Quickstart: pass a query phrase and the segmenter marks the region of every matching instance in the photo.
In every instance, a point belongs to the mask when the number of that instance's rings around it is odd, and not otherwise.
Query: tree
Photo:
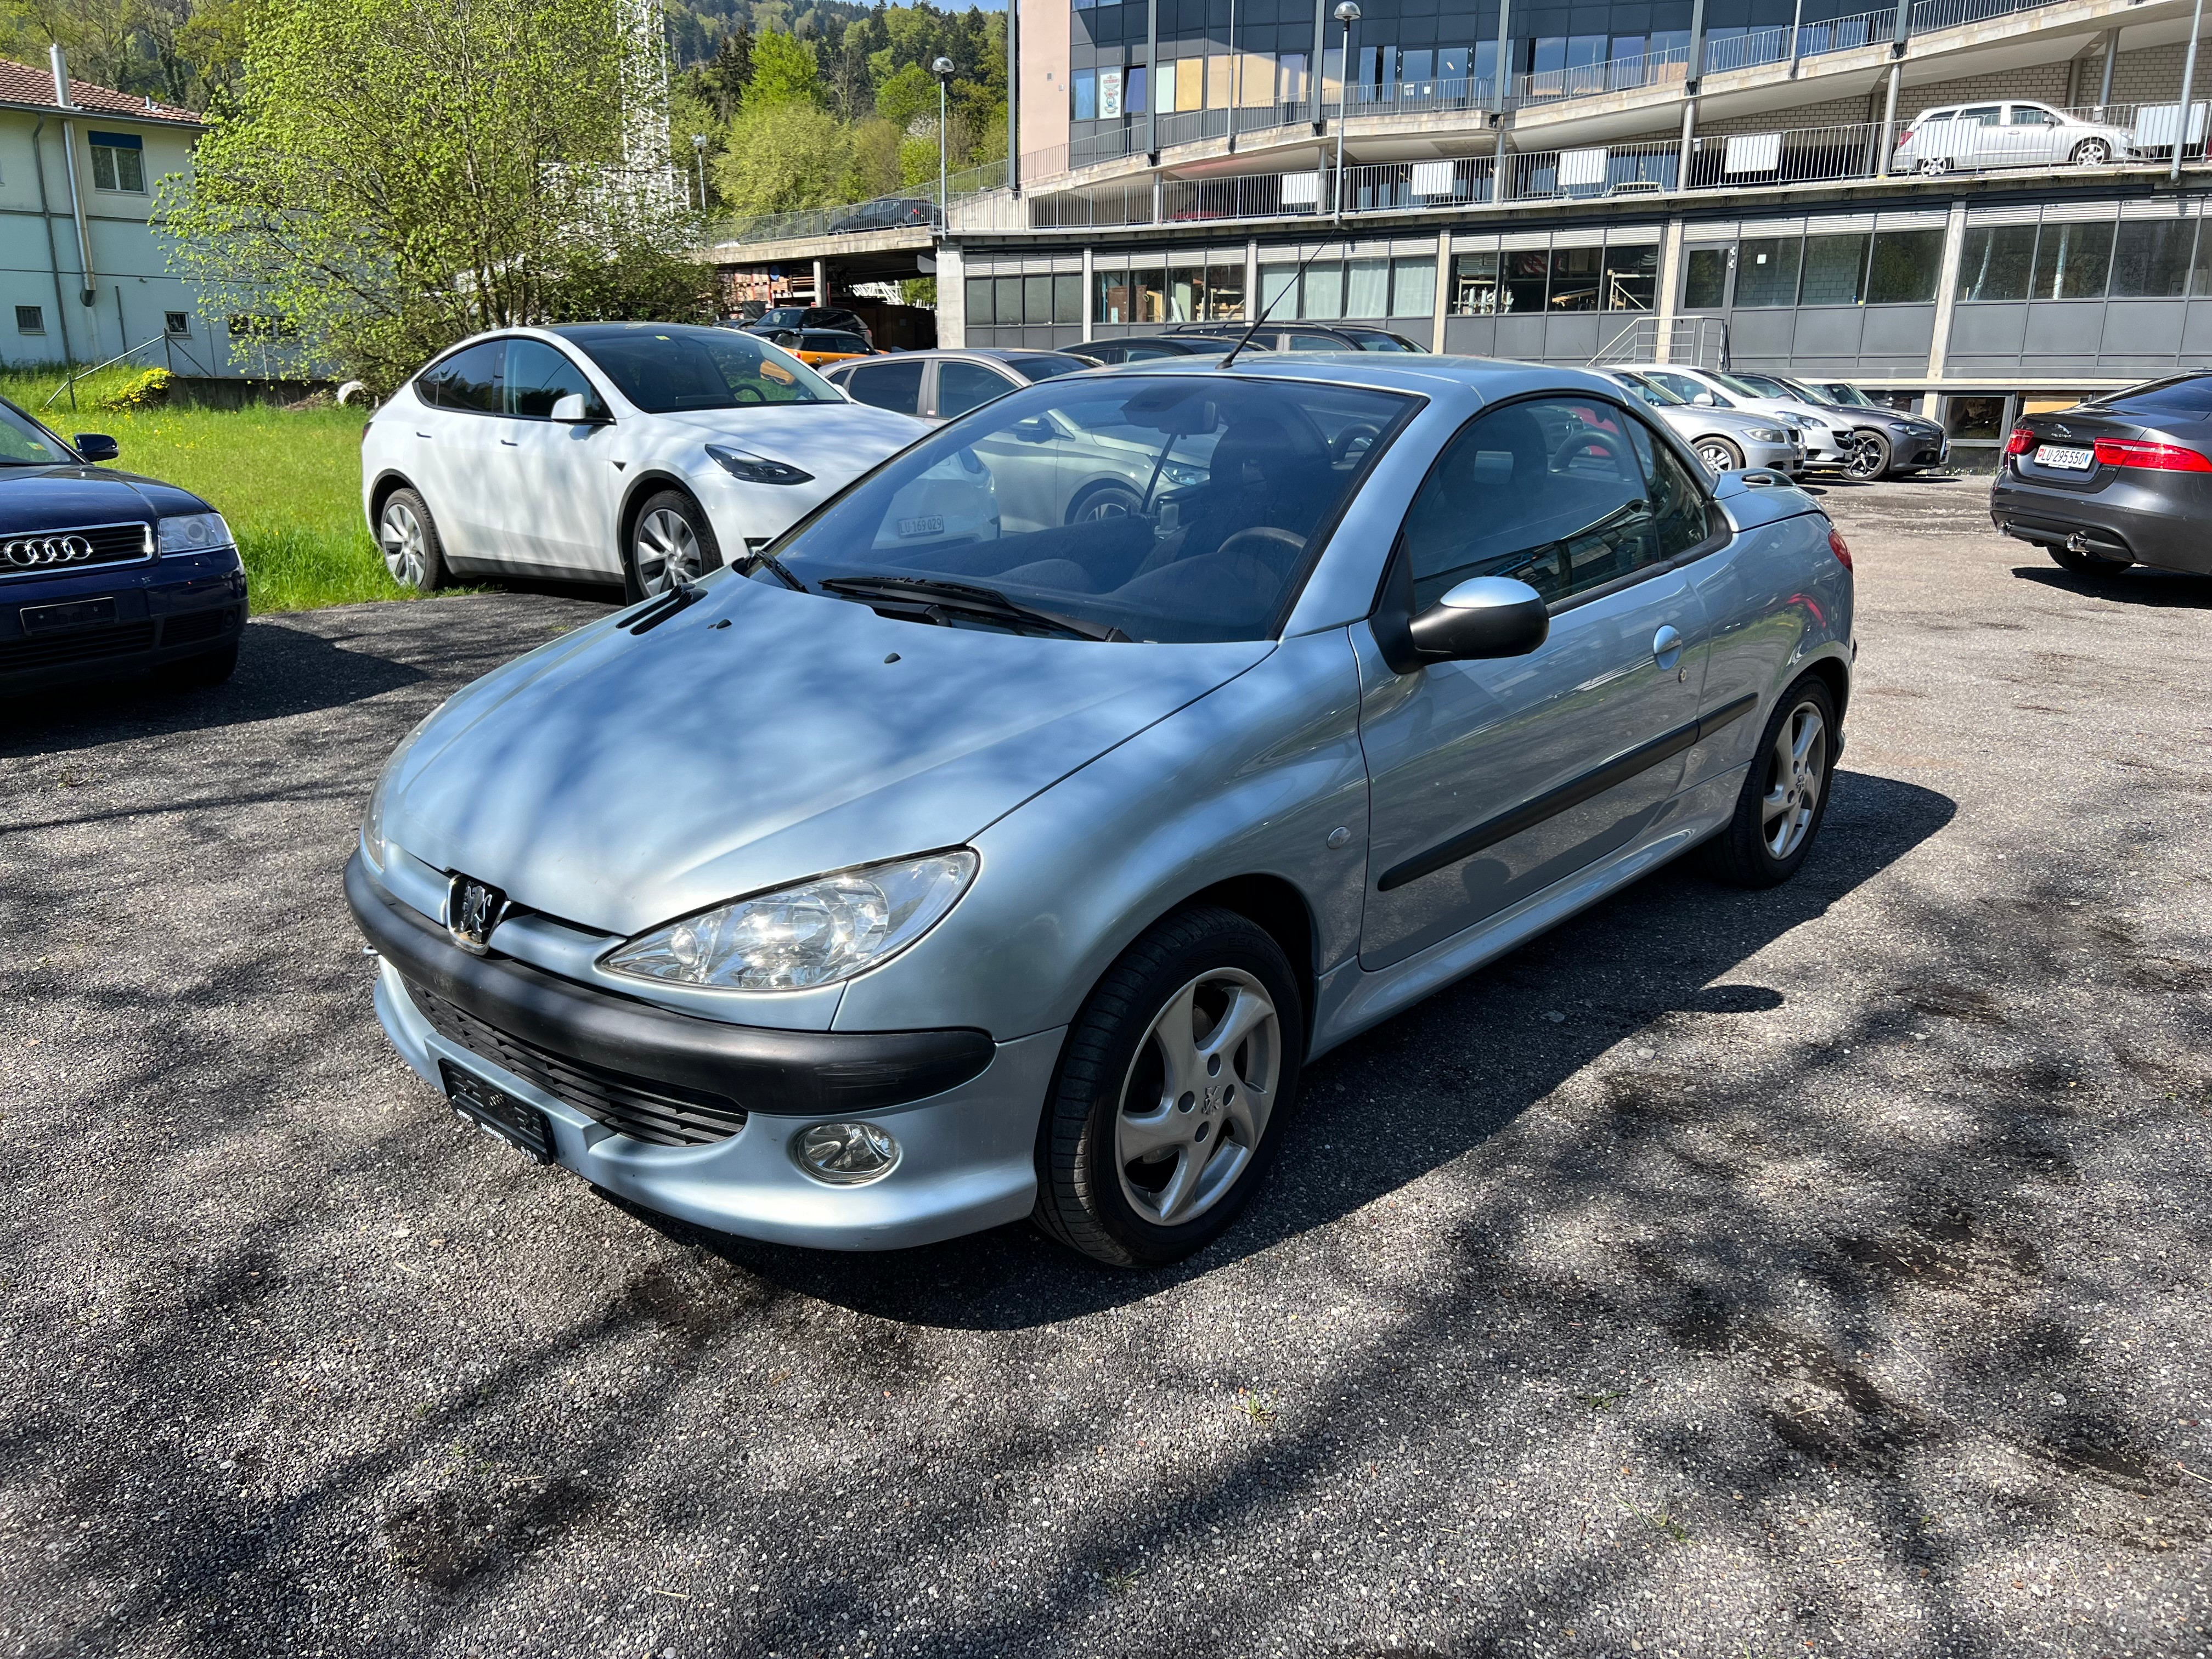
[[[832,114],[811,103],[791,99],[780,103],[759,103],[749,99],[747,106],[731,126],[726,149],[719,164],[717,182],[721,199],[730,211],[742,215],[779,213],[838,202],[850,170],[848,135]]]
[[[607,0],[267,0],[249,46],[237,112],[215,116],[196,153],[194,173],[165,181],[156,214],[181,265],[203,283],[202,306],[210,315],[244,310],[295,329],[310,354],[382,391],[456,338],[488,328],[597,316],[694,316],[712,285],[705,269],[678,252],[694,239],[678,183],[656,163],[633,171],[623,157],[619,94],[622,44]]]
[[[744,107],[747,111],[788,103],[817,104],[822,100],[815,45],[786,33],[761,34],[752,47],[752,76],[746,90]]]

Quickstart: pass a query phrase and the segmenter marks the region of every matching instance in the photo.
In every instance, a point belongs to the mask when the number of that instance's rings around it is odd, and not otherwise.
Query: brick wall
[[[1698,122],[1697,131],[1702,135],[1722,136],[1733,133],[1761,132],[1879,121],[1883,101],[1879,89],[1872,99],[1856,97],[1813,103],[1758,115]]]
[[[2112,96],[2114,103],[2172,102],[2179,98],[2186,48],[2183,42],[2169,46],[2122,52],[2116,58]],[[2101,76],[2101,63],[2084,67],[2082,100],[2094,102]],[[2207,95],[2208,56],[2200,49],[2197,86],[2192,94],[2192,100]]]

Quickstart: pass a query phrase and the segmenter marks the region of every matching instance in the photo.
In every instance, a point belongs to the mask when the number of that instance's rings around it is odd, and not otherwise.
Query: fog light
[[[852,1186],[874,1182],[890,1172],[899,1161],[900,1149],[893,1136],[876,1125],[863,1123],[824,1123],[802,1130],[793,1140],[793,1157],[809,1176],[832,1185]]]

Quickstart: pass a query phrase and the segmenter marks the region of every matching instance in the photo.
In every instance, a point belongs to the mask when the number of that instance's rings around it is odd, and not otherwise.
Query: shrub
[[[154,367],[133,374],[119,386],[97,398],[97,406],[102,410],[120,411],[157,406],[167,403],[175,377],[167,368]]]

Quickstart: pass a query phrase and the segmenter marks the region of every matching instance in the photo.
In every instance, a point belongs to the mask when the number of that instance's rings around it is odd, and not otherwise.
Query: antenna
[[[1218,366],[1224,372],[1232,365],[1236,358],[1253,338],[1260,327],[1263,325],[1276,303],[1297,284],[1304,271],[1319,252],[1330,245],[1325,242],[1316,246],[1301,262],[1294,274],[1293,283],[1286,287],[1261,310],[1250,326],[1225,356]]]

